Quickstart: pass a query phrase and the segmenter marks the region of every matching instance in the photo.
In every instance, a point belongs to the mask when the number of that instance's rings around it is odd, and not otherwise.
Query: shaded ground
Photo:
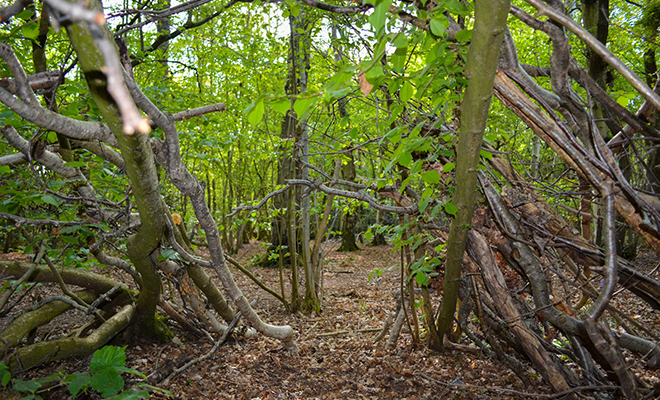
[[[413,344],[410,333],[405,328],[395,349],[385,349],[386,338],[377,343],[372,342],[389,313],[395,309],[394,294],[400,283],[399,255],[386,246],[373,248],[367,247],[356,253],[341,253],[331,250],[326,257],[324,307],[320,315],[287,314],[278,301],[260,289],[242,273],[233,269],[236,279],[250,301],[259,295],[258,312],[265,321],[274,324],[289,324],[296,330],[299,355],[293,356],[284,351],[278,341],[259,335],[252,339],[232,338],[220,348],[214,357],[189,369],[162,387],[169,389],[177,399],[450,399],[530,398],[518,392],[549,393],[532,369],[527,370],[534,382],[534,387],[522,388],[518,379],[510,370],[480,354],[457,353],[441,354],[427,349],[424,344]],[[178,361],[198,357],[208,352],[213,343],[206,339],[193,339],[171,322],[169,326],[178,337],[174,342],[165,344],[149,342],[132,343],[126,351],[129,366],[148,374],[169,368]],[[40,329],[39,338],[60,336],[81,323],[83,316],[69,313]],[[68,373],[88,369],[90,357],[50,364],[32,373],[28,378],[44,376],[64,368]],[[616,306],[632,308],[640,322],[658,325],[658,312],[617,298]],[[272,289],[279,290],[278,270],[253,267],[251,271]],[[265,250],[257,244],[250,244],[235,257],[245,266],[252,257],[263,254]],[[638,367],[638,375],[651,383],[660,381],[658,374]],[[70,398],[64,390],[58,390],[44,398]],[[657,259],[647,261],[649,271],[657,264]],[[377,269],[383,270],[382,276],[368,277]],[[121,338],[110,344],[123,345]],[[86,394],[77,398],[99,398]],[[484,387],[497,388],[505,390],[485,390]],[[285,293],[290,294],[288,279]],[[338,244],[331,245],[330,249],[336,249]]]
[[[419,373],[446,383],[496,386],[521,390],[514,373],[482,356],[459,353],[444,355],[430,351],[423,345],[413,345],[409,333],[405,329],[395,349],[385,350],[386,338],[374,345],[373,340],[380,330],[389,312],[395,309],[394,293],[399,287],[398,254],[392,254],[389,246],[366,248],[354,253],[330,252],[326,259],[324,308],[320,315],[293,315],[285,313],[283,306],[239,272],[234,272],[237,280],[250,300],[259,295],[258,312],[265,321],[275,324],[290,324],[296,331],[300,353],[293,357],[284,351],[278,341],[260,336],[253,339],[233,341],[221,347],[213,361],[193,368],[172,381],[167,387],[179,399],[215,398],[224,399],[375,399],[505,398],[504,393],[452,390],[423,378]],[[165,353],[170,360],[181,354],[201,355],[211,347],[210,343],[185,342],[180,346],[168,344]],[[134,367],[149,372],[159,347],[151,344],[148,349],[128,351]],[[278,271],[274,269],[252,268],[253,273],[275,290],[279,287]],[[252,243],[236,257],[246,266],[254,255],[262,254],[264,250]],[[369,281],[369,275],[376,269],[383,269],[383,275]],[[533,391],[545,391],[538,388],[528,388]],[[145,351],[153,356],[144,358]],[[288,281],[285,290],[289,293]]]

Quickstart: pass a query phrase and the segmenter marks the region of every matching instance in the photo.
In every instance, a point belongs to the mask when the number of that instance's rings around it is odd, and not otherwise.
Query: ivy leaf
[[[440,182],[441,178],[441,177],[437,171],[433,170],[425,171],[422,175],[423,180],[427,183],[430,184],[435,184]]]
[[[445,205],[445,212],[450,215],[455,216],[458,210],[458,208],[451,202],[447,202]]]
[[[446,173],[451,171],[454,170],[455,166],[455,163],[449,162],[443,166],[443,172],[445,172]]]

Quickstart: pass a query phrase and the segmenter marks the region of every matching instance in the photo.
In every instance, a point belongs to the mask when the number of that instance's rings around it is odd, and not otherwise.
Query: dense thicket
[[[0,95],[2,126],[0,208],[3,254],[30,254],[30,262],[2,261],[4,283],[0,311],[6,315],[35,284],[51,284],[58,297],[46,300],[7,323],[0,335],[0,348],[12,372],[50,361],[93,352],[125,329],[147,337],[167,336],[159,309],[191,332],[222,331],[239,315],[260,333],[279,339],[292,353],[297,349],[292,328],[263,322],[235,283],[228,262],[258,280],[230,257],[249,239],[268,241],[261,263],[279,267],[281,286],[275,290],[257,282],[289,311],[318,312],[323,306],[323,241],[340,234],[345,250],[355,250],[357,235],[382,243],[385,237],[402,254],[399,328],[406,321],[414,339],[441,350],[469,342],[518,373],[525,385],[521,365],[530,364],[554,391],[642,398],[653,391],[629,366],[639,362],[653,369],[660,365],[659,334],[610,304],[616,296],[628,296],[656,311],[660,308],[657,272],[631,263],[639,249],[660,255],[660,163],[658,117],[660,102],[656,54],[660,2],[589,0],[567,4],[558,0],[492,1],[366,1],[362,4],[324,3],[313,0],[267,2],[194,0],[174,5],[167,1],[114,3],[20,0],[0,10]],[[91,321],[75,336],[31,343],[30,333],[72,307],[87,311]],[[195,255],[199,245],[209,248],[207,260]],[[292,282],[290,294],[283,291],[286,274]],[[432,308],[437,296],[443,306]]]

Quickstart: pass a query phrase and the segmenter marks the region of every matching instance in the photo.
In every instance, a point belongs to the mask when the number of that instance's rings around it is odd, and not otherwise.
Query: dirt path
[[[394,294],[399,284],[398,255],[390,253],[390,247],[364,248],[355,253],[330,252],[326,259],[324,309],[319,316],[287,314],[279,302],[264,292],[238,271],[234,274],[249,299],[260,296],[259,313],[268,323],[289,323],[298,333],[299,356],[292,356],[283,351],[278,342],[261,336],[251,339],[232,340],[220,348],[215,358],[185,372],[165,387],[180,399],[375,399],[508,398],[502,393],[447,388],[423,378],[420,373],[446,383],[500,387],[521,390],[519,382],[513,373],[482,355],[459,353],[442,355],[429,350],[423,345],[413,345],[409,334],[405,328],[395,349],[385,350],[385,339],[374,345],[373,338],[379,333],[370,331],[381,328],[389,312],[395,310]],[[182,356],[195,357],[205,353],[212,345],[206,341],[191,342],[183,336],[181,345],[167,344],[159,362],[162,366]],[[148,373],[163,345],[148,344],[131,348],[127,350],[130,366]],[[274,289],[279,287],[277,269],[252,268],[252,272]],[[246,265],[251,257],[265,251],[256,244],[251,244],[237,256]],[[368,276],[377,268],[384,269],[383,275],[369,282]],[[541,388],[527,388],[535,392],[545,390]]]

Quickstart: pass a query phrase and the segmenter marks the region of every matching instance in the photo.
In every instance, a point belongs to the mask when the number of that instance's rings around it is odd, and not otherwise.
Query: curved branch
[[[605,61],[616,70],[648,101],[658,110],[660,110],[660,97],[651,89],[626,65],[612,53],[599,41],[585,29],[570,18],[545,4],[540,0],[526,0],[527,3],[531,5],[539,11],[539,15],[545,15],[574,33],[578,37]]]
[[[84,140],[98,140],[106,143],[114,147],[118,147],[118,142],[106,125],[99,122],[83,121],[73,119],[54,112],[37,105],[33,106],[26,103],[14,96],[4,88],[0,87],[0,102],[5,105],[21,117],[30,122],[44,129],[56,132],[73,139]]]

